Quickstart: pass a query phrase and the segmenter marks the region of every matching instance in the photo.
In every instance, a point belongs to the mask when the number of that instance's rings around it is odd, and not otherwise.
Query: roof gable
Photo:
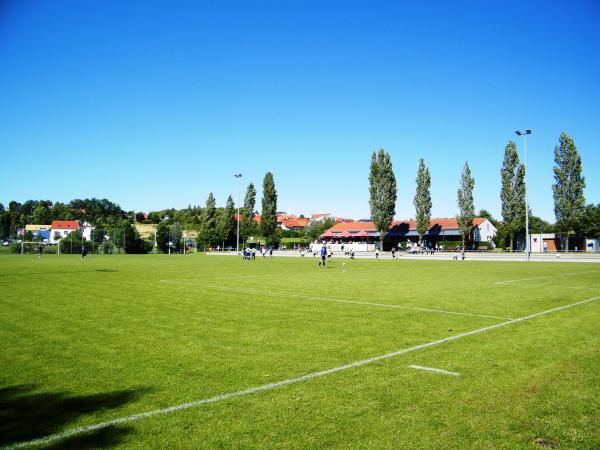
[[[77,230],[80,226],[80,222],[78,221],[53,221],[51,227],[53,229],[73,230]]]

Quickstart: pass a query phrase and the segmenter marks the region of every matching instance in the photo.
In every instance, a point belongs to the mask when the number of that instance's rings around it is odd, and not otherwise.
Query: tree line
[[[106,199],[75,199],[67,203],[58,202],[54,203],[48,200],[29,200],[23,203],[11,201],[6,209],[0,202],[0,238],[3,240],[11,238],[16,239],[18,229],[24,229],[27,224],[50,224],[56,220],[75,220],[89,223],[95,231],[88,244],[108,252],[116,251],[127,253],[146,253],[152,250],[155,243],[160,252],[181,252],[190,242],[184,235],[184,230],[195,231],[197,236],[196,243],[199,247],[216,246],[235,246],[237,239],[237,226],[236,207],[231,196],[227,198],[225,207],[217,208],[215,197],[211,191],[208,196],[204,207],[192,206],[178,210],[173,208],[147,213],[123,210],[119,205]],[[260,222],[255,222],[256,190],[252,182],[248,185],[243,207],[240,208],[240,230],[241,244],[252,236],[261,236],[267,245],[276,245],[282,237],[282,233],[277,224],[277,194],[273,174],[268,171],[263,180],[263,192],[261,218]],[[72,232],[61,249],[62,252],[79,252],[83,243],[83,239],[80,231]],[[156,224],[156,234],[149,240],[142,240],[134,224]],[[30,233],[21,237],[28,242],[36,239]]]
[[[142,239],[133,224],[156,224],[156,245],[161,252],[180,252],[191,242],[183,235],[185,230],[196,231],[196,244],[199,248],[235,246],[237,242],[237,220],[240,220],[240,244],[242,245],[252,237],[260,238],[266,245],[275,246],[285,237],[293,237],[304,242],[314,241],[328,228],[334,225],[335,221],[312,222],[301,232],[282,231],[277,224],[277,195],[273,173],[267,172],[263,178],[260,221],[256,221],[256,189],[253,183],[249,183],[237,218],[237,208],[231,196],[227,198],[224,207],[217,207],[214,195],[210,192],[203,208],[192,204],[180,210],[173,208],[146,213],[124,210],[117,204],[106,199],[75,199],[67,203],[44,200],[29,200],[23,203],[12,201],[6,207],[0,203],[0,239],[15,238],[17,230],[28,224],[49,224],[54,220],[77,220],[87,222],[96,229],[92,244],[107,251],[120,251],[128,253],[144,253],[153,250],[154,238],[150,241]],[[567,234],[567,246],[570,231],[589,238],[600,238],[600,204],[586,204],[584,196],[585,180],[582,174],[582,162],[572,138],[563,132],[554,151],[554,174],[553,193],[556,222],[552,224],[530,214],[530,233],[543,232],[562,232]],[[477,214],[488,219],[499,229],[495,241],[498,246],[513,249],[518,238],[523,238],[525,234],[525,166],[520,162],[515,142],[509,141],[505,146],[502,166],[500,170],[501,186],[500,194],[502,219],[498,220],[483,208]],[[384,149],[372,153],[369,175],[369,202],[372,220],[384,239],[394,217],[397,198],[397,188],[390,155]],[[430,192],[431,174],[424,160],[420,158],[417,170],[414,201],[416,226],[420,241],[425,236],[431,217],[432,200]],[[473,199],[474,180],[468,162],[464,163],[457,191],[457,219],[463,238],[463,245],[471,232],[475,211]],[[71,242],[81,242],[81,235],[76,233],[71,236]]]
[[[566,237],[566,248],[569,249],[569,235],[573,232],[588,238],[600,238],[600,204],[586,204],[584,196],[585,180],[582,174],[582,165],[581,158],[572,138],[563,132],[554,150],[554,182],[552,186],[556,221],[553,225],[531,214],[530,208],[530,235],[537,232],[552,233],[564,233]],[[489,219],[499,231],[495,239],[496,245],[514,250],[517,237],[525,237],[525,166],[520,162],[515,141],[509,141],[505,146],[502,166],[500,170],[501,184],[500,196],[502,220],[497,220],[485,209],[480,210],[478,215]],[[371,218],[384,240],[394,217],[397,197],[396,180],[392,167],[391,157],[383,148],[372,153],[369,177],[369,186]],[[431,217],[432,200],[430,192],[431,182],[431,175],[423,159],[419,159],[416,180],[416,191],[413,201],[415,209],[416,229],[421,242],[428,230]],[[456,217],[464,245],[472,230],[472,224],[475,214],[473,191],[475,184],[468,162],[464,163],[457,191],[457,212]]]

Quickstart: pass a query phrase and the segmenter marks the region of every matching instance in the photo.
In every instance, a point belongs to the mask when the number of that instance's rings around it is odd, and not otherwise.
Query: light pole
[[[239,243],[240,227],[240,223],[241,219],[239,209],[240,211],[240,180],[242,176],[242,174],[236,174],[234,175],[238,182],[238,192],[237,213],[237,237],[236,248],[236,252],[239,256]]]
[[[526,147],[526,136],[532,133],[532,129],[527,129],[523,131],[518,130],[514,132],[519,136],[523,136],[524,156],[524,164],[525,172],[524,176],[525,194],[526,221],[525,230],[526,247],[525,251],[526,255],[526,261],[529,261],[530,257],[530,248],[529,227],[528,200],[527,177],[527,170]]]

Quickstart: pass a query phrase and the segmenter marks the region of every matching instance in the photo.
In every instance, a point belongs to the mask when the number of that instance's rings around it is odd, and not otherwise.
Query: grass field
[[[91,255],[86,261],[74,256],[0,255],[0,448],[26,443],[56,448],[99,447],[154,448],[478,448],[600,448],[600,266],[593,264],[362,260],[336,260],[328,270],[319,269],[315,258],[273,258],[244,262],[236,257],[194,255]],[[412,365],[454,372],[458,376],[417,369]]]

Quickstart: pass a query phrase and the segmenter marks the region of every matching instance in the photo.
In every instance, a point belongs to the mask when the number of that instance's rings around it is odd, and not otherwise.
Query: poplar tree
[[[168,253],[169,245],[169,226],[164,222],[160,222],[157,227],[156,234],[156,244],[159,250],[163,253]]]
[[[429,227],[431,216],[431,212],[432,204],[430,192],[431,182],[430,173],[429,169],[425,166],[423,159],[420,159],[419,164],[416,181],[416,193],[413,201],[416,213],[416,229],[419,235],[419,241],[421,242]]]
[[[219,241],[222,242],[223,249],[225,247],[225,243],[229,238],[233,231],[234,226],[235,210],[235,206],[232,198],[230,194],[227,199],[225,208],[220,212],[217,222],[216,230]]]
[[[503,164],[501,170],[501,179],[502,185],[500,194],[502,205],[503,226],[510,239],[510,251],[513,252],[513,241],[516,234],[524,228],[525,222],[525,184],[524,180],[525,174],[525,168],[523,164],[520,164],[516,145],[513,141],[509,141],[505,147]]]
[[[393,220],[395,213],[395,207],[397,195],[396,180],[395,176],[393,172],[391,160],[389,154],[381,147],[378,152],[373,151],[370,168],[369,183],[371,218],[380,234],[381,248],[382,252],[384,239]]]
[[[216,233],[216,202],[212,192],[210,192],[206,202],[206,207],[202,210],[200,228],[198,235],[198,244],[202,245],[211,244],[215,241]]]
[[[468,163],[466,161],[462,171],[460,186],[457,192],[457,200],[459,212],[457,220],[462,239],[462,246],[465,247],[465,240],[471,231],[473,226],[474,213],[473,190],[475,181],[471,175],[471,172]]]
[[[582,175],[582,164],[580,156],[574,143],[573,139],[564,132],[560,134],[559,145],[555,147],[554,151],[555,157],[554,176],[555,182],[552,186],[554,199],[554,209],[557,228],[567,231],[566,246],[566,250],[568,253],[569,245],[569,233],[577,223],[584,211],[585,205],[585,201],[583,193],[585,186],[585,179]]]
[[[170,240],[172,248],[178,251],[182,248],[182,242],[181,242],[183,235],[183,228],[179,222],[174,222],[170,227]]]
[[[245,242],[255,229],[254,213],[255,209],[256,199],[256,191],[253,183],[250,183],[247,188],[244,200],[244,204],[241,213],[242,217],[238,220],[242,220],[241,225],[241,231],[242,241]]]
[[[277,242],[277,193],[275,187],[273,176],[271,172],[267,172],[264,178],[263,183],[262,211],[261,214],[261,230],[267,244],[271,245]]]

